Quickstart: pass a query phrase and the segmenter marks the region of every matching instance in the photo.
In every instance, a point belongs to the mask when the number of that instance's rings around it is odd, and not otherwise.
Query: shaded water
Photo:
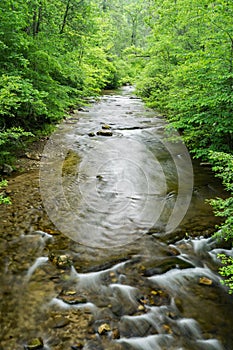
[[[1,349],[21,349],[32,338],[42,336],[46,349],[118,349],[233,350],[232,324],[233,318],[233,300],[221,284],[217,271],[219,266],[218,253],[224,251],[232,255],[228,247],[220,248],[210,235],[217,221],[205,200],[222,194],[222,189],[209,170],[194,163],[194,185],[192,181],[192,168],[188,154],[181,142],[171,143],[164,134],[164,119],[144,107],[141,101],[132,97],[130,88],[104,95],[100,102],[70,119],[54,134],[46,145],[41,165],[40,178],[37,171],[20,175],[10,180],[10,189],[15,198],[12,207],[2,210],[1,246]],[[113,133],[111,137],[96,135],[103,127]],[[102,335],[99,327],[108,324],[108,329]],[[40,183],[42,194],[42,202],[38,189]]]

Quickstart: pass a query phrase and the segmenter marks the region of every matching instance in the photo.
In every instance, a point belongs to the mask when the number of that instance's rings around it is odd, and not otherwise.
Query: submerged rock
[[[88,135],[90,137],[94,137],[95,135],[95,133],[93,132],[89,132]]]
[[[44,346],[43,339],[40,337],[36,338],[35,338],[28,342],[28,344],[24,346],[25,350],[32,350],[43,349]]]
[[[71,346],[71,348],[72,350],[76,350],[83,349],[84,346],[84,342],[82,341],[80,341],[75,344],[76,345]]]
[[[55,318],[50,321],[49,326],[50,328],[54,328],[54,329],[66,327],[68,325],[70,321],[65,317],[61,316],[56,316]]]
[[[156,290],[152,290],[148,296],[142,296],[139,300],[140,304],[144,305],[155,306],[167,305],[170,303],[170,299],[171,299],[169,295],[165,290],[157,289]]]
[[[63,268],[62,269],[71,267],[72,263],[72,262],[69,256],[64,254],[62,255],[54,254],[56,253],[51,253],[49,256],[49,260],[59,268]]]
[[[71,149],[69,149],[63,162],[62,171],[62,176],[72,175],[76,175],[77,173],[77,168],[79,164],[80,160],[80,158],[76,152]]]
[[[74,290],[69,290],[67,291],[63,291],[59,294],[58,298],[65,302],[66,303],[72,305],[79,304],[83,304],[87,302],[87,298],[85,296]]]

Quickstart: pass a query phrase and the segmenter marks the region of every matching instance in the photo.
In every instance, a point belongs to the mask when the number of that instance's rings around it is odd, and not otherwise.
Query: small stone
[[[178,317],[175,313],[171,312],[167,312],[166,315],[170,318],[174,320],[176,320]]]
[[[138,307],[138,311],[145,311],[145,307],[143,305],[139,305]]]
[[[49,256],[49,260],[53,263],[59,268],[61,268],[63,269],[71,266],[72,264],[72,263],[68,255],[56,255],[55,253],[51,253]]]
[[[111,129],[111,128],[108,124],[104,124],[103,126],[102,124],[102,129],[107,130]]]
[[[71,349],[74,350],[78,350],[83,348],[84,346],[84,342],[80,341],[78,341],[75,345],[71,346]]]
[[[112,338],[115,339],[119,339],[120,338],[120,334],[119,329],[115,328],[112,330]]]
[[[93,132],[91,132],[89,133],[88,134],[89,137],[94,137],[95,135],[95,133]]]
[[[161,290],[157,289],[159,290],[153,290],[151,291],[149,296],[148,297],[149,301],[149,305],[154,306],[158,306],[165,305],[169,304],[170,300],[170,296],[168,294],[165,290]]]
[[[171,327],[169,325],[165,324],[163,326],[164,331],[168,334],[172,334],[173,333]]]
[[[204,285],[208,285],[209,286],[213,284],[213,281],[212,280],[208,278],[203,276],[204,277],[200,277],[199,280],[199,284]]]
[[[111,326],[110,328],[109,324],[106,323],[101,325],[98,327],[98,333],[101,335],[105,334],[110,331],[111,331]]]
[[[43,341],[41,337],[37,338],[32,339],[29,343],[28,341],[28,344],[24,347],[25,349],[26,350],[32,350],[43,349],[44,345]]]
[[[35,160],[39,161],[41,159],[41,155],[37,154],[33,154],[33,153],[26,152],[25,155],[28,159]]]

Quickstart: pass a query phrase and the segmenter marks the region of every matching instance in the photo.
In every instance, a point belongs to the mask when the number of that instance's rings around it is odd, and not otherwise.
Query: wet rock
[[[66,303],[72,305],[79,304],[83,304],[87,302],[87,298],[81,294],[74,290],[69,290],[67,291],[63,291],[59,294],[58,298],[65,302]]]
[[[36,153],[34,153],[26,152],[25,155],[28,159],[39,161],[41,159],[41,155]]]
[[[52,320],[50,322],[49,327],[52,328],[56,329],[57,328],[62,328],[68,325],[69,324],[69,320],[65,317],[61,316],[57,316]]]
[[[105,323],[101,325],[98,327],[98,333],[101,335],[107,334],[106,333],[111,331],[111,328],[109,324]]]
[[[107,136],[108,137],[113,135],[112,131],[108,130],[106,130],[102,129],[102,130],[97,131],[97,135],[102,136]]]
[[[207,167],[211,168],[212,166],[212,164],[208,162],[202,162],[199,164],[203,167]]]
[[[112,330],[112,339],[120,339],[120,333],[119,329],[115,328]]]
[[[54,253],[51,253],[49,256],[49,260],[59,268],[61,268],[63,269],[71,267],[72,263],[72,262],[69,256],[64,254],[62,255],[58,255]]]
[[[145,306],[143,305],[139,305],[138,307],[138,311],[145,311]]]
[[[172,256],[177,256],[181,253],[179,251],[175,246],[171,245],[168,247],[168,254]]]
[[[174,320],[178,319],[178,315],[173,312],[170,311],[165,314],[171,319]]]
[[[77,110],[80,112],[89,112],[89,110],[85,108],[81,107]]]
[[[174,333],[173,332],[170,326],[166,324],[165,323],[162,327],[165,333],[170,334]]]
[[[103,130],[107,130],[111,129],[110,125],[106,124],[102,125],[102,127]]]
[[[205,285],[209,286],[213,285],[213,281],[210,279],[204,276],[202,277],[200,277],[199,280],[199,284],[201,285]]]
[[[35,338],[28,342],[28,344],[24,346],[25,350],[32,350],[43,349],[44,346],[43,339],[39,337],[40,338]]]
[[[170,297],[168,293],[164,290],[156,289],[157,290],[152,290],[148,296],[142,296],[139,300],[139,302],[143,305],[155,306],[168,305],[170,302]]]
[[[12,173],[14,169],[9,165],[7,164],[3,164],[2,168],[1,166],[1,171],[2,173],[7,175],[11,175],[11,173]]]
[[[182,299],[181,299],[177,297],[176,296],[175,301],[174,299],[177,309],[182,313],[184,311]]]
[[[84,345],[84,342],[82,341],[78,341],[75,345],[71,346],[71,348],[72,350],[76,350],[83,349]]]
[[[182,269],[191,268],[195,266],[192,263],[182,259],[182,258],[176,256],[172,256],[172,257],[167,258],[156,264],[156,266],[151,268],[147,269],[143,272],[144,276],[149,277],[158,274],[162,274],[172,269]]]
[[[95,135],[95,133],[93,132],[89,132],[88,135],[90,137],[94,137]]]

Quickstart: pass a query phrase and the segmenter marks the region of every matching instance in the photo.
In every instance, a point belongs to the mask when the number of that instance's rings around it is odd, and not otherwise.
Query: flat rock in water
[[[108,136],[108,137],[113,135],[112,131],[103,129],[98,131],[97,130],[97,135],[102,136]]]
[[[209,286],[213,284],[213,281],[210,279],[204,276],[202,277],[200,277],[199,280],[199,284],[201,285],[205,285]]]
[[[83,304],[87,302],[87,298],[79,293],[75,291],[71,290],[69,292],[69,290],[64,292],[64,291],[59,294],[58,298],[65,302],[66,303],[72,305],[79,304]]]

